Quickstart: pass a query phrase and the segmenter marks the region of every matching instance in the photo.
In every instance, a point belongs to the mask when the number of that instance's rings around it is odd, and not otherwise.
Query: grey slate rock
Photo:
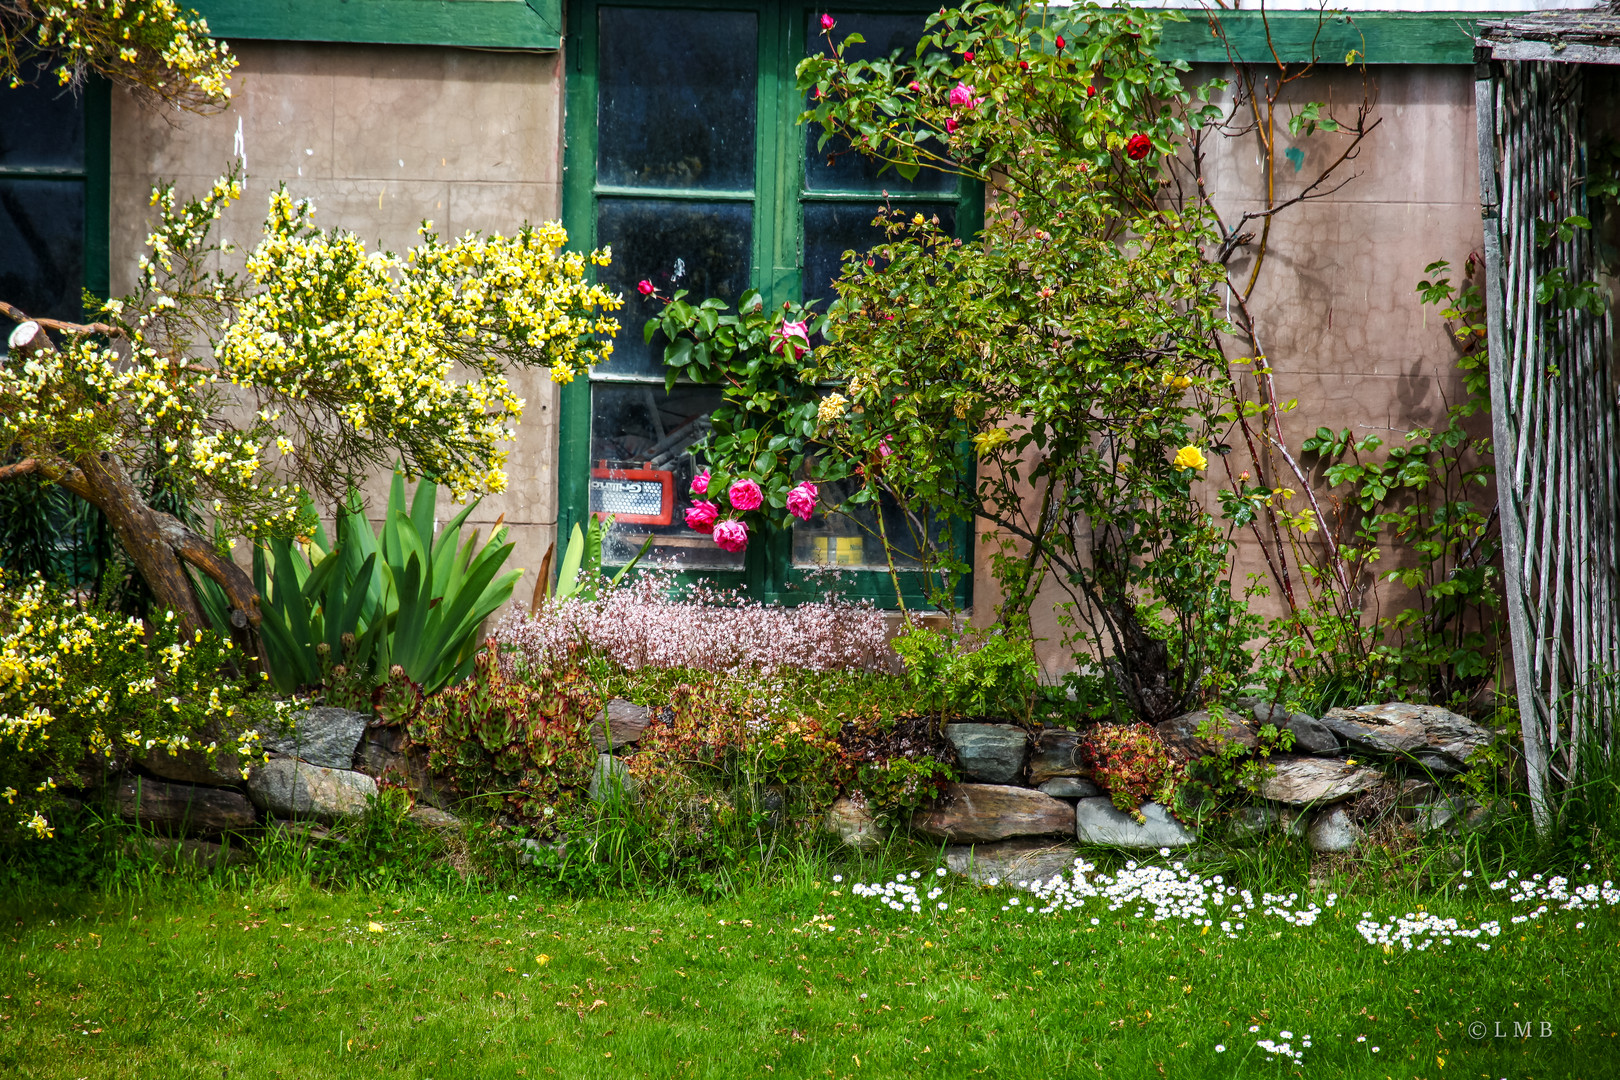
[[[1439,775],[1453,775],[1466,771],[1468,756],[1490,743],[1490,731],[1458,714],[1442,708],[1403,702],[1347,709],[1332,709],[1322,720],[1355,752],[1406,761]]]
[[[1053,778],[1063,776],[1090,777],[1091,771],[1085,760],[1082,747],[1083,733],[1071,731],[1042,731],[1034,737],[1029,763],[1029,782],[1037,786]]]
[[[1074,808],[1069,804],[1029,788],[983,784],[950,784],[945,787],[937,807],[914,813],[911,827],[924,835],[960,842],[994,841],[1019,836],[1060,835],[1069,833],[1074,827]]]
[[[1162,721],[1155,729],[1175,760],[1182,762],[1199,759],[1214,753],[1215,745],[1197,736],[1198,729],[1214,718],[1208,710],[1199,710]],[[1212,726],[1213,733],[1250,751],[1257,749],[1260,742],[1255,732],[1230,712]]]
[[[1240,843],[1254,839],[1264,834],[1277,824],[1280,814],[1275,807],[1267,805],[1241,806],[1233,812],[1228,823],[1228,840]]]
[[[823,821],[824,830],[836,836],[846,845],[860,850],[877,846],[882,842],[882,834],[864,798],[860,796],[843,796],[834,801]]]
[[[371,718],[369,714],[328,706],[318,706],[293,716],[293,731],[265,738],[264,746],[273,752],[329,769],[351,770],[354,766],[356,750]]]
[[[1273,771],[1260,782],[1259,794],[1265,799],[1297,806],[1333,802],[1369,790],[1382,781],[1384,775],[1377,769],[1357,764],[1353,765],[1347,760],[1316,758],[1292,755],[1275,755],[1270,760]]]
[[[1327,725],[1307,714],[1289,711],[1279,706],[1267,704],[1256,704],[1251,711],[1258,724],[1273,724],[1281,730],[1287,730],[1293,733],[1295,738],[1293,749],[1295,753],[1319,755],[1332,755],[1340,753],[1343,748],[1339,740]]]
[[[285,818],[308,818],[325,821],[360,817],[365,813],[369,799],[377,793],[376,781],[361,772],[324,767],[288,757],[276,758],[252,771],[248,781],[248,795],[258,807],[275,816]]]
[[[145,778],[127,776],[120,779],[112,791],[114,805],[120,817],[176,836],[208,836],[248,828],[256,824],[256,816],[252,806],[240,792],[223,788],[177,784]]]
[[[185,749],[172,754],[160,746],[137,751],[131,755],[131,762],[154,776],[175,782],[216,787],[240,787],[244,782],[241,772],[242,757],[235,752],[236,745],[233,739],[228,742],[222,739],[211,761],[204,751],[197,749]]]
[[[1021,882],[1046,882],[1055,876],[1067,878],[1079,853],[1073,844],[1055,844],[1043,839],[1023,838],[975,845],[959,845],[946,848],[945,855],[946,866],[952,872],[982,883],[1017,885]]]
[[[1108,797],[1082,799],[1076,806],[1076,836],[1083,843],[1138,848],[1184,847],[1195,843],[1196,837],[1171,816],[1166,808],[1154,802],[1143,803],[1139,809],[1144,818],[1143,824],[1117,809]]]
[[[1094,797],[1100,794],[1100,789],[1093,782],[1075,777],[1057,777],[1039,785],[1038,790],[1045,794],[1058,798],[1085,798]]]
[[[650,721],[650,709],[618,698],[608,701],[592,720],[589,729],[590,739],[600,754],[628,746],[638,741]]]
[[[591,801],[598,804],[612,800],[626,798],[633,801],[636,797],[638,787],[623,759],[604,753],[600,753],[589,784],[588,795]]]
[[[1366,834],[1354,822],[1344,806],[1334,806],[1319,813],[1309,826],[1306,836],[1309,846],[1316,851],[1326,853],[1340,853],[1354,850]]]
[[[944,725],[944,735],[955,747],[961,768],[971,777],[986,783],[1002,784],[1015,782],[1020,778],[1028,750],[1028,735],[1021,727],[1005,724],[951,723]]]

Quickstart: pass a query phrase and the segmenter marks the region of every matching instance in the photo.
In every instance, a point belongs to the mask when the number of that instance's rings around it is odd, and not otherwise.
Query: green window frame
[[[77,165],[8,164],[0,159],[0,180],[38,180],[82,186],[84,215],[81,230],[82,288],[103,299],[109,295],[110,85],[102,78],[90,77],[78,94],[83,120],[81,162]],[[47,70],[30,90],[14,92],[0,85],[0,94],[54,91],[54,75]],[[80,321],[84,312],[76,304],[72,310],[30,312],[26,314]],[[4,353],[4,335],[0,335],[0,354]],[[4,301],[17,302],[17,297],[0,296]],[[59,92],[67,95],[74,92],[63,88]],[[12,324],[5,322],[7,334]]]
[[[801,296],[805,255],[803,207],[810,204],[872,202],[881,197],[869,189],[807,188],[805,177],[805,130],[796,122],[802,107],[793,69],[806,52],[810,18],[830,9],[872,14],[916,14],[919,25],[931,8],[914,2],[823,4],[777,0],[713,0],[700,4],[645,0],[585,0],[570,5],[566,70],[566,145],[563,214],[573,247],[596,248],[598,199],[664,199],[680,201],[747,201],[753,208],[749,285],[759,290],[768,305]],[[605,9],[755,13],[759,19],[753,187],[749,192],[603,185],[597,182],[599,12]],[[593,373],[561,388],[558,535],[564,538],[588,517],[593,387],[640,382],[632,377]],[[791,530],[774,529],[750,543],[742,570],[688,570],[676,576],[742,589],[755,598],[793,603],[824,595],[824,588],[812,580],[818,569],[793,566]],[[983,224],[983,186],[963,180],[952,193],[890,191],[892,203],[955,203],[957,234],[971,237]],[[896,593],[887,570],[840,568],[846,591],[890,607]],[[901,593],[907,607],[925,605],[928,589],[921,573],[903,571]],[[618,340],[639,339],[645,316],[633,296],[628,296]],[[970,523],[954,524],[953,539],[960,556],[971,556]],[[971,602],[970,576],[957,587],[957,604]]]

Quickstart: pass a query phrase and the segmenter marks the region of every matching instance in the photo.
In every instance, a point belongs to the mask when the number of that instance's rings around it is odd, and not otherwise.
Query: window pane
[[[612,264],[598,271],[599,282],[625,295],[626,305],[617,315],[621,324],[611,361],[595,369],[599,374],[663,376],[664,339],[658,335],[649,346],[642,337],[645,321],[661,311],[662,302],[640,296],[635,287],[639,280],[651,280],[663,296],[685,288],[695,301],[712,296],[734,302],[750,283],[752,203],[605,198],[598,200],[597,244],[612,246]]]
[[[758,43],[757,14],[750,12],[704,12],[630,8],[600,8],[599,16],[598,184],[746,191],[753,190]]]
[[[873,191],[947,193],[956,191],[958,178],[933,170],[922,170],[913,181],[906,181],[892,169],[878,175],[882,164],[851,151],[849,141],[836,137],[818,149],[824,129],[817,123],[806,124],[805,185],[807,190]],[[900,63],[913,63],[916,45],[924,33],[925,13],[897,15],[832,13],[837,23],[830,35],[840,45],[847,34],[860,33],[866,40],[844,51],[845,57],[852,60],[877,60],[898,52]],[[821,30],[819,13],[811,12],[807,34],[808,51],[813,55],[825,53],[829,46]]]
[[[843,253],[847,250],[864,251],[880,243],[884,234],[871,223],[884,204],[877,203],[805,202],[803,206],[804,228],[804,266],[803,287],[805,300],[823,300],[818,310],[825,312],[835,294],[831,284],[840,274]],[[939,216],[942,229],[949,233],[955,230],[955,205],[950,203],[905,203],[905,211]]]
[[[919,550],[920,530],[926,528],[937,544],[948,535],[948,524],[939,521],[913,520],[887,495],[879,495],[884,517],[880,532],[876,508],[869,504],[845,507],[842,511],[825,512],[822,507],[838,505],[856,489],[849,482],[820,485],[822,497],[810,521],[793,525],[793,562],[796,567],[839,566],[866,569],[888,569],[883,539],[884,533],[896,550],[895,564],[898,569],[919,569],[915,556]]]
[[[689,448],[708,431],[708,416],[720,402],[720,391],[711,387],[677,386],[671,394],[649,384],[629,385],[596,384],[592,388],[590,511],[617,515],[604,543],[604,560],[611,565],[624,565],[651,535],[655,540],[641,564],[689,569],[742,569],[745,555],[725,552],[708,536],[684,527],[684,511],[693,504],[688,490],[697,466]]]
[[[83,235],[85,212],[84,182],[77,180],[0,179],[0,297],[32,316],[82,321]],[[0,351],[14,324],[0,316]]]
[[[55,78],[47,71],[40,71],[33,84],[11,89],[0,88],[0,169],[20,167],[46,167],[74,170],[82,169],[84,161],[83,110],[82,97],[67,89],[57,86]]]

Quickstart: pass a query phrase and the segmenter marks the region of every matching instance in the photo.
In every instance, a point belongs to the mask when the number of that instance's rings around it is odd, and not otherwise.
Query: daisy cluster
[[[1507,877],[1489,884],[1491,891],[1510,890],[1509,900],[1513,903],[1541,902],[1531,914],[1514,917],[1512,922],[1519,923],[1546,913],[1555,905],[1561,910],[1572,911],[1620,905],[1620,889],[1616,889],[1614,881],[1606,880],[1601,885],[1593,884],[1578,886],[1571,892],[1567,878],[1556,875],[1545,878],[1541,873],[1522,880],[1516,871],[1510,871]],[[1590,863],[1583,868],[1590,871]]]
[[[1386,923],[1378,922],[1369,911],[1363,913],[1355,928],[1368,943],[1392,951],[1397,945],[1404,950],[1425,951],[1435,944],[1450,946],[1461,941],[1473,941],[1481,950],[1489,951],[1490,942],[1477,940],[1483,936],[1496,937],[1501,931],[1497,920],[1489,920],[1472,929],[1463,927],[1456,919],[1438,917],[1431,913],[1407,913]]]
[[[948,903],[937,900],[944,890],[936,884],[924,894],[920,892],[920,885],[913,883],[922,877],[920,870],[897,874],[893,881],[868,884],[857,883],[851,886],[851,895],[873,899],[895,911],[920,914],[924,901],[936,903],[937,910],[947,910]],[[947,870],[941,866],[934,871],[936,881],[946,876]],[[835,882],[841,881],[841,875],[834,878]]]
[[[1297,1047],[1293,1045],[1294,1033],[1287,1030],[1281,1030],[1277,1039],[1263,1038],[1256,1040],[1256,1046],[1267,1054],[1267,1060],[1286,1059],[1295,1064],[1303,1064],[1305,1050],[1312,1046],[1311,1036],[1307,1034],[1302,1037]],[[1255,1034],[1259,1030],[1257,1026],[1251,1026],[1250,1032]]]

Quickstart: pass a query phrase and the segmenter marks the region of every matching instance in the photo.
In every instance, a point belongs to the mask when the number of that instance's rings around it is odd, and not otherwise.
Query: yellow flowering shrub
[[[150,627],[137,619],[90,608],[38,581],[9,583],[0,571],[0,800],[0,838],[22,834],[48,840],[53,834],[49,813],[61,794],[80,785],[82,767],[122,761],[132,752],[200,750],[211,759],[223,754],[243,764],[262,755],[259,728],[277,722],[285,706],[263,693],[250,693],[250,682],[220,674],[240,659],[231,644],[204,630],[182,640],[171,612],[168,621]],[[206,738],[204,731],[235,732],[225,747]]]
[[[458,500],[504,489],[506,448],[524,407],[505,374],[513,365],[542,366],[559,382],[607,356],[620,298],[587,281],[587,263],[607,264],[609,252],[571,253],[560,225],[522,226],[513,236],[470,234],[446,243],[424,222],[420,243],[402,256],[368,250],[352,233],[314,228],[314,205],[274,192],[261,240],[249,255],[244,276],[210,269],[227,248],[209,240],[213,224],[242,191],[235,172],[190,202],[178,199],[171,184],[152,193],[159,223],[148,238],[136,293],[103,307],[104,334],[81,333],[0,371],[0,452],[36,460],[50,479],[94,478],[102,454],[207,508],[228,536],[296,532],[305,489],[339,500],[356,481],[399,460],[410,474],[435,476]]]
[[[195,12],[167,0],[0,0],[0,83],[15,87],[27,80],[32,64],[39,58],[61,86],[78,85],[90,70],[183,108],[202,113],[227,106],[231,94],[227,82],[237,62],[225,43],[210,38],[207,23]]]

